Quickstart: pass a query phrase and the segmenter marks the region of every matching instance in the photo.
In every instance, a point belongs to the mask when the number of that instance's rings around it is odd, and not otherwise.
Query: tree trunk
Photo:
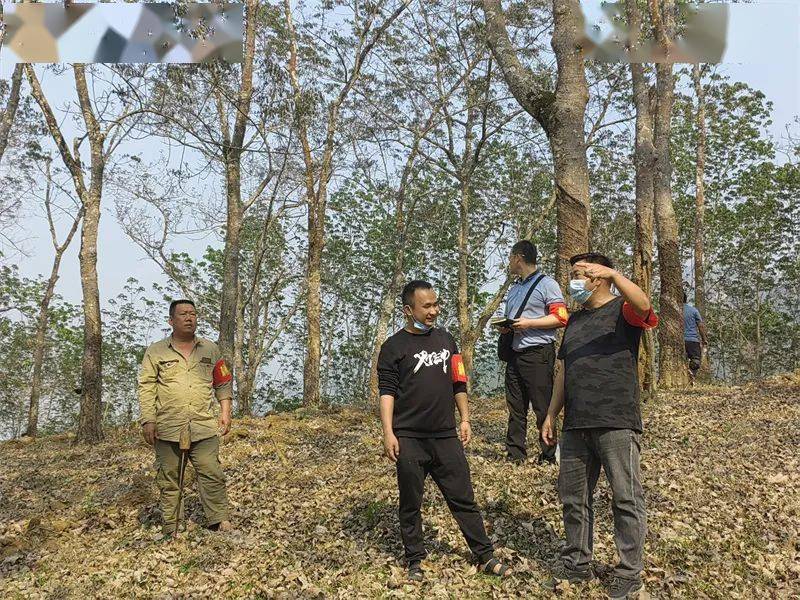
[[[755,326],[755,372],[757,380],[760,382],[763,376],[762,367],[762,342],[761,319],[761,298],[758,285],[756,281],[755,290]]]
[[[8,143],[11,128],[15,118],[19,102],[21,85],[24,65],[19,62],[15,67],[12,75],[10,92],[6,107],[0,115],[0,162],[1,162]]]
[[[32,67],[28,64],[25,68],[34,96],[42,111],[51,134],[72,177],[77,194],[82,204],[83,220],[79,257],[83,300],[84,324],[84,349],[82,363],[81,397],[79,419],[75,442],[94,442],[103,439],[102,424],[102,330],[97,273],[97,240],[106,156],[103,151],[105,139],[93,111],[86,81],[84,65],[80,64],[73,65],[77,93],[91,151],[90,180],[89,189],[85,186],[78,141],[74,143],[74,155],[70,151]]]
[[[695,64],[692,71],[692,77],[698,104],[696,115],[697,144],[696,157],[696,187],[695,210],[694,245],[694,272],[695,306],[705,319],[706,313],[705,275],[704,258],[705,202],[705,167],[707,134],[706,125],[706,113],[705,92],[702,82],[702,74],[699,65]],[[711,370],[708,352],[704,352],[701,361],[701,374],[706,378],[711,378]]]
[[[263,336],[260,335],[259,319],[260,303],[255,301],[251,309],[249,329],[247,337],[247,362],[242,361],[240,368],[241,372],[237,378],[237,392],[239,404],[239,412],[241,416],[253,416],[253,397],[258,370],[264,353]],[[244,340],[241,345],[244,347]]]
[[[468,377],[467,390],[469,396],[472,391],[472,383],[471,378],[475,339],[472,329],[471,318],[471,309],[468,294],[469,226],[469,211],[470,193],[469,184],[465,182],[461,185],[459,200],[458,266],[457,305],[457,315],[460,333],[460,351]],[[471,152],[471,131],[467,130],[465,154]]]
[[[648,297],[652,296],[654,206],[654,174],[656,158],[653,142],[653,118],[650,97],[650,88],[645,77],[643,63],[631,63],[633,97],[636,113],[634,161],[635,165],[635,210],[636,232],[634,244],[633,269],[633,281],[639,285]],[[638,359],[639,382],[643,391],[650,393],[656,390],[654,339],[653,331],[645,331]],[[641,18],[636,0],[626,0],[626,9],[629,28],[637,38],[630,41],[638,43],[638,33],[641,28]]]
[[[688,382],[683,336],[682,278],[677,221],[671,195],[671,175],[672,169],[670,149],[671,118],[674,95],[675,80],[671,63],[659,62],[657,66],[657,103],[655,127],[656,169],[654,184],[655,216],[661,289],[660,300],[660,325],[658,330],[660,352],[659,361],[659,384],[667,389],[685,386]],[[659,39],[668,56],[674,29],[674,4],[669,0],[665,1],[663,15],[659,10],[657,0],[651,0],[651,10]]]
[[[570,270],[569,257],[588,250],[589,238],[589,177],[585,141],[585,112],[588,101],[588,92],[582,52],[578,49],[580,37],[583,33],[582,24],[582,11],[578,0],[553,0],[554,28],[551,44],[556,56],[558,71],[555,99],[552,109],[550,143],[553,155],[557,196],[557,248],[556,278],[563,290],[567,285]]]
[[[472,398],[475,351],[476,345],[481,332],[471,331],[469,335],[462,337],[459,351],[461,355],[465,371],[468,375],[467,384],[467,392],[469,397]]]
[[[578,0],[553,0],[554,29],[551,44],[557,60],[558,74],[555,92],[550,88],[548,78],[535,74],[521,64],[509,37],[500,0],[483,0],[487,40],[495,58],[500,65],[510,90],[521,106],[539,122],[548,138],[553,156],[557,207],[557,249],[556,278],[561,286],[565,288],[569,275],[569,258],[573,255],[587,250],[589,243],[589,181],[584,124],[588,93],[582,52],[579,48],[579,39],[583,32],[582,24],[583,16]]]
[[[241,197],[240,153],[235,149],[227,149],[225,161],[227,200],[227,213],[225,239],[223,253],[223,278],[220,302],[219,343],[220,350],[229,365],[235,366],[234,353],[237,311],[237,302],[239,287],[240,242],[243,219]]]
[[[702,83],[699,65],[694,65],[692,73],[693,82],[698,104],[695,123],[697,131],[696,167],[696,187],[694,241],[694,271],[695,307],[700,311],[701,315],[705,315],[706,306],[704,280],[704,230],[705,190],[704,177],[706,150],[705,92]]]
[[[254,388],[254,378],[250,372],[250,366],[248,365],[245,370],[237,379],[237,387],[239,406],[239,415],[243,417],[248,417],[253,415],[253,408],[252,404]]]
[[[82,198],[84,213],[79,257],[83,296],[84,322],[84,348],[82,370],[82,394],[76,442],[95,442],[103,439],[102,424],[102,329],[97,270],[97,244],[105,164],[103,151],[104,139],[92,109],[83,65],[74,65],[76,85],[90,144],[91,156],[91,174],[89,191]]]
[[[258,360],[256,347],[258,332],[258,314],[259,306],[254,294],[253,303],[250,308],[249,322],[247,326],[247,335],[245,339],[245,325],[244,312],[243,308],[237,308],[237,330],[235,356],[235,373],[237,397],[237,414],[245,417],[253,415],[253,394],[255,386],[255,377],[258,367]],[[241,304],[242,298],[240,293],[237,301]],[[247,349],[247,361],[245,361],[245,345]],[[256,316],[252,317],[255,310]],[[255,326],[252,324],[255,319]]]
[[[333,172],[334,151],[339,124],[339,110],[359,78],[365,60],[392,24],[409,5],[411,0],[405,0],[377,27],[368,41],[367,37],[371,32],[371,24],[362,30],[358,41],[353,65],[346,74],[346,80],[328,106],[322,155],[317,167],[309,138],[309,115],[304,107],[306,93],[302,87],[298,73],[298,47],[290,0],[284,0],[284,15],[287,28],[289,45],[288,73],[294,96],[294,116],[302,149],[308,216],[308,248],[306,270],[306,332],[307,338],[304,368],[304,404],[314,406],[321,405],[320,384],[321,341],[321,270],[325,236],[325,222],[328,182]]]
[[[377,370],[377,365],[381,347],[387,336],[388,327],[395,309],[395,301],[403,281],[404,272],[403,265],[403,256],[404,248],[399,248],[395,257],[394,269],[391,281],[382,299],[376,327],[375,340],[372,351],[369,387],[370,398],[376,403],[379,398],[379,384]]]
[[[36,328],[32,379],[29,403],[27,429],[25,435],[32,437],[37,436],[39,416],[39,404],[41,392],[42,371],[46,345],[46,336],[49,318],[49,307],[59,275],[60,264],[64,253],[71,242],[76,232],[82,216],[82,210],[76,216],[63,244],[58,244],[50,202],[51,184],[52,184],[49,158],[46,163],[46,170],[47,184],[45,199],[46,211],[52,239],[55,250],[55,254],[51,271],[43,297],[40,303],[40,310]]]
[[[237,294],[236,317],[236,327],[234,341],[233,358],[234,378],[236,383],[237,397],[236,410],[238,415],[251,415],[250,396],[244,396],[243,391],[245,375],[245,371],[244,354],[243,350],[245,341],[245,316],[244,299],[242,293],[242,281],[239,277]],[[255,293],[252,300],[255,300]]]
[[[42,368],[44,359],[49,312],[49,307],[57,280],[60,263],[63,252],[57,252],[53,264],[44,295],[40,304],[40,309],[36,327],[33,369],[29,402],[27,430],[24,435],[33,437],[37,435],[38,426],[39,404],[42,374]]]
[[[306,358],[304,368],[304,400],[307,405],[316,406],[321,405],[320,384],[321,342],[321,281],[322,255],[324,244],[324,227],[325,201],[317,195],[309,200],[308,213],[308,251],[306,277],[307,283],[307,297],[306,301],[307,329]]]
[[[242,66],[241,85],[237,99],[233,133],[223,152],[226,181],[227,215],[225,243],[223,253],[223,285],[220,302],[219,344],[221,353],[229,365],[234,365],[234,351],[239,289],[240,244],[244,209],[241,199],[241,159],[252,97],[252,84],[255,41],[257,1],[247,0],[244,59]],[[227,116],[220,110],[220,119],[225,121],[222,129],[227,139]]]
[[[102,424],[102,331],[97,272],[97,242],[100,213],[101,191],[101,182],[93,183],[88,196],[84,202],[85,217],[81,232],[81,244],[79,256],[83,299],[84,323],[84,347],[82,367],[82,393],[76,442],[94,442],[103,439]]]

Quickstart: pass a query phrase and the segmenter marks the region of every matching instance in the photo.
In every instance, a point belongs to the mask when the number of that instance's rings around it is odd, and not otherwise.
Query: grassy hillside
[[[514,466],[503,461],[504,404],[497,399],[474,401],[476,438],[468,451],[477,497],[501,556],[512,562],[518,574],[504,583],[475,573],[466,547],[438,491],[429,479],[423,512],[429,556],[425,583],[405,584],[396,511],[397,494],[393,466],[381,457],[380,429],[374,416],[352,411],[325,414],[302,411],[237,422],[222,448],[236,533],[214,534],[194,524],[177,540],[159,543],[152,454],[133,430],[112,432],[105,443],[89,448],[71,446],[67,436],[0,444],[0,598],[324,598],[387,597],[462,598],[549,597],[537,586],[557,552],[562,529],[555,485],[557,468],[532,465]],[[664,396],[646,405],[642,460],[649,521],[645,577],[650,597],[800,598],[800,377],[794,375],[743,388],[704,388]],[[595,503],[598,524],[595,545],[598,571],[606,572],[614,560],[609,490],[602,477]],[[602,598],[604,588],[594,583],[587,588],[562,590],[563,598]],[[186,508],[195,522],[202,518],[191,476]]]

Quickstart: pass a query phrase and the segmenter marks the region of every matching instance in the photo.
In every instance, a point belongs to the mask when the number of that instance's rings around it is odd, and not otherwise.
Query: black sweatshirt
[[[435,438],[456,436],[454,413],[456,393],[466,392],[466,382],[453,383],[451,358],[459,353],[454,338],[445,329],[435,328],[424,334],[414,334],[402,329],[386,340],[381,348],[377,367],[381,395],[390,395],[395,397],[392,426],[397,437]]]

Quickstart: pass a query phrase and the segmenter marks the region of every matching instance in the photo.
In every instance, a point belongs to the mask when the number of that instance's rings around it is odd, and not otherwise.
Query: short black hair
[[[614,268],[613,263],[610,258],[602,254],[594,252],[588,252],[575,255],[569,259],[570,265],[574,265],[578,262],[584,262],[596,264],[600,264],[609,268]]]
[[[169,310],[169,314],[170,318],[173,318],[176,307],[181,304],[188,304],[195,308],[196,308],[194,302],[188,299],[178,299],[174,300],[170,303]]]
[[[685,289],[683,292],[683,302],[684,304],[687,303],[687,295]]]
[[[538,251],[536,246],[530,240],[521,240],[514,244],[511,250],[511,254],[516,254],[522,257],[525,262],[529,264],[536,264],[538,257]]]
[[[422,280],[413,280],[404,285],[401,295],[401,299],[403,306],[413,306],[414,296],[417,289],[433,289],[433,286],[429,282]]]

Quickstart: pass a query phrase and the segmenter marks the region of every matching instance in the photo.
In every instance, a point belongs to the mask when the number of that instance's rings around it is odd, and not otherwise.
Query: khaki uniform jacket
[[[177,442],[184,427],[189,424],[192,443],[217,435],[217,401],[232,399],[232,386],[230,382],[213,389],[212,375],[215,364],[222,357],[218,346],[209,340],[198,337],[188,361],[172,346],[171,336],[149,346],[145,353],[141,367],[138,385],[141,419],[141,424],[155,422],[158,439]]]

